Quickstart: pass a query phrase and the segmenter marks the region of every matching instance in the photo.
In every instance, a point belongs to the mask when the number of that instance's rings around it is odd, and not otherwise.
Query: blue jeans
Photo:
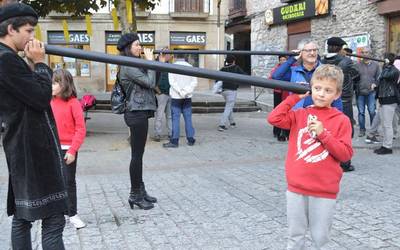
[[[357,96],[358,119],[360,130],[366,131],[365,124],[365,105],[367,105],[367,107],[370,119],[370,124],[372,124],[373,119],[375,115],[376,104],[375,95],[375,91],[371,92],[367,95],[361,95]]]
[[[192,102],[191,98],[187,98],[185,99],[171,99],[172,124],[172,134],[171,143],[178,144],[179,140],[180,132],[180,116],[182,112],[184,120],[185,122],[185,127],[186,137],[189,143],[190,142],[194,142],[194,139],[195,131],[192,125]]]

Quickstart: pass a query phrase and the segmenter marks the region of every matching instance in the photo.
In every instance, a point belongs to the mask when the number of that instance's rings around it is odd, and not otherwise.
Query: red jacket
[[[282,101],[287,98],[288,95],[289,97],[289,91],[284,91],[280,89],[274,89],[273,91],[277,93],[282,93],[281,99]],[[277,64],[271,69],[268,79],[272,79],[272,75],[277,69],[278,68],[282,65],[278,63],[279,64]]]
[[[293,111],[292,108],[300,99],[297,95],[291,95],[271,112],[268,117],[268,122],[275,126],[285,129],[290,129],[290,133],[286,163],[286,176],[289,191],[305,195],[325,198],[336,199],[339,188],[341,178],[343,173],[339,162],[345,162],[351,159],[353,153],[351,137],[351,124],[349,118],[335,108],[320,108],[312,106]],[[307,119],[310,114],[316,116],[319,121],[321,121],[324,127],[324,131],[314,139],[309,133],[307,127]]]
[[[56,122],[56,124],[61,145],[66,145],[71,147],[66,152],[75,155],[79,149],[83,142],[86,135],[86,130],[82,107],[76,97],[71,98],[67,101],[57,97],[53,97],[51,101],[51,105],[52,109]]]

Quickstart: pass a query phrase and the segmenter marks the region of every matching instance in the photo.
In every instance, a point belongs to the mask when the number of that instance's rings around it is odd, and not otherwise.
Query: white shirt
[[[195,88],[197,85],[197,78],[195,77],[189,76],[170,73],[169,73],[170,93],[171,98],[176,99],[181,99],[190,98],[193,96],[193,92]],[[174,64],[183,66],[194,67],[182,59],[178,59],[178,60],[174,62]]]

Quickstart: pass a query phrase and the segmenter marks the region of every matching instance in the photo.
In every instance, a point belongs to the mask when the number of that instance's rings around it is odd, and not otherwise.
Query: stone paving
[[[276,141],[271,135],[273,130],[266,122],[264,112],[236,114],[238,127],[224,132],[217,132],[218,114],[195,115],[194,120],[197,136],[196,146],[186,146],[185,138],[181,137],[179,149],[163,149],[159,143],[148,140],[144,161],[144,179],[149,193],[157,197],[159,201],[152,210],[131,210],[127,201],[129,190],[128,168],[131,150],[126,140],[127,132],[121,116],[101,113],[92,114],[88,124],[88,137],[79,154],[78,173],[78,209],[81,217],[89,226],[78,231],[67,224],[64,235],[66,249],[266,249],[285,249],[286,239],[286,223],[284,162],[287,144]],[[355,149],[354,163],[357,171],[344,174],[332,231],[332,240],[327,249],[400,249],[400,194],[398,186],[400,176],[398,139],[392,156],[376,156],[357,136],[353,141]],[[10,219],[6,214],[7,170],[2,149],[0,155],[0,230],[0,249],[10,249]],[[32,229],[33,249],[40,249],[40,222],[35,222]]]

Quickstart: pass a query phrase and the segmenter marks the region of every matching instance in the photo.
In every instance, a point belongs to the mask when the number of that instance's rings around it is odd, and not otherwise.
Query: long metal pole
[[[154,50],[154,52],[152,53],[158,54],[162,53],[167,54],[206,54],[210,55],[214,54],[219,55],[225,55],[229,54],[236,55],[268,55],[277,56],[281,55],[288,56],[296,56],[299,54],[297,53],[286,51],[252,51],[230,50]],[[380,62],[384,62],[384,60],[382,59],[355,54],[348,54],[348,56],[351,56]]]
[[[278,55],[294,56],[298,55],[298,53],[277,51],[249,51],[229,50],[154,50],[154,52],[152,53],[158,54],[162,53],[167,54],[209,54],[224,55],[228,54],[237,55],[271,55],[280,56]]]
[[[382,62],[386,62],[382,59],[379,59],[367,56],[364,56],[356,54],[346,54],[349,56],[355,57],[362,58],[375,61]]]
[[[70,48],[61,47],[53,45],[45,45],[46,54],[56,55],[82,59],[87,60],[113,64],[144,68],[154,70],[192,76],[211,79],[234,82],[245,85],[252,85],[266,88],[281,89],[291,91],[297,93],[304,93],[309,90],[309,87],[294,83],[252,76],[204,69],[193,67],[182,66],[154,61],[147,60],[131,57],[111,55],[103,53]]]

